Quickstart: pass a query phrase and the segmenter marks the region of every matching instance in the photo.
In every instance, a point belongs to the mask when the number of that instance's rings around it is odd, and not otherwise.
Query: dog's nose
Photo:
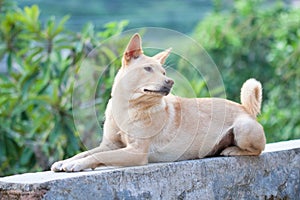
[[[165,84],[170,87],[172,87],[174,83],[175,82],[171,79],[165,79]]]

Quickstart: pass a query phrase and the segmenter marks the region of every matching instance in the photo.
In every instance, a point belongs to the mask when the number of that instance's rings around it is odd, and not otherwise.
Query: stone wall
[[[103,199],[107,200],[112,199],[220,199],[268,199],[272,200],[279,199],[300,199],[300,139],[286,142],[268,144],[265,152],[260,157],[219,157],[169,163],[150,164],[146,166],[121,168],[100,168],[93,171],[87,171],[76,173],[62,173],[46,172],[30,173],[0,178],[0,199]]]

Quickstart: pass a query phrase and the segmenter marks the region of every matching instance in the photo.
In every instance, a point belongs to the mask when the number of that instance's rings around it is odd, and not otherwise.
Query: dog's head
[[[131,39],[123,55],[122,62],[122,66],[117,75],[115,81],[113,88],[112,95],[113,97],[116,92],[125,94],[130,96],[129,99],[134,99],[142,97],[151,98],[161,98],[169,94],[174,83],[174,81],[166,76],[166,72],[163,66],[169,54],[171,49],[168,49],[164,51],[159,53],[152,57],[147,56],[143,54],[142,46],[142,42],[139,34],[135,34]]]

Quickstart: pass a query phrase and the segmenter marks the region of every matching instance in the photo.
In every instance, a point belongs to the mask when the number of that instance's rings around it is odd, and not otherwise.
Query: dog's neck
[[[164,97],[160,97],[150,98],[146,96],[142,96],[133,98],[133,94],[130,99],[130,95],[126,95],[126,91],[121,92],[117,92],[118,88],[116,92],[112,98],[112,109],[115,117],[115,121],[116,121],[120,129],[126,132],[139,132],[137,131],[133,131],[131,127],[141,128],[143,131],[143,133],[146,133],[149,127],[150,135],[152,127],[163,127],[165,116],[167,112],[167,106]],[[155,126],[153,123],[153,119],[162,119],[155,122]]]
[[[133,108],[142,111],[151,112],[155,112],[158,110],[163,110],[166,105],[163,97],[159,96],[140,95],[133,95],[131,99],[129,99],[129,108]]]

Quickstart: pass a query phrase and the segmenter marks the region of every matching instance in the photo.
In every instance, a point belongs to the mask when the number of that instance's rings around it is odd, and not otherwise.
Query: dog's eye
[[[148,72],[152,72],[153,71],[152,67],[146,66],[148,67],[144,67],[144,70]]]
[[[166,74],[166,72],[163,72],[164,77]]]

